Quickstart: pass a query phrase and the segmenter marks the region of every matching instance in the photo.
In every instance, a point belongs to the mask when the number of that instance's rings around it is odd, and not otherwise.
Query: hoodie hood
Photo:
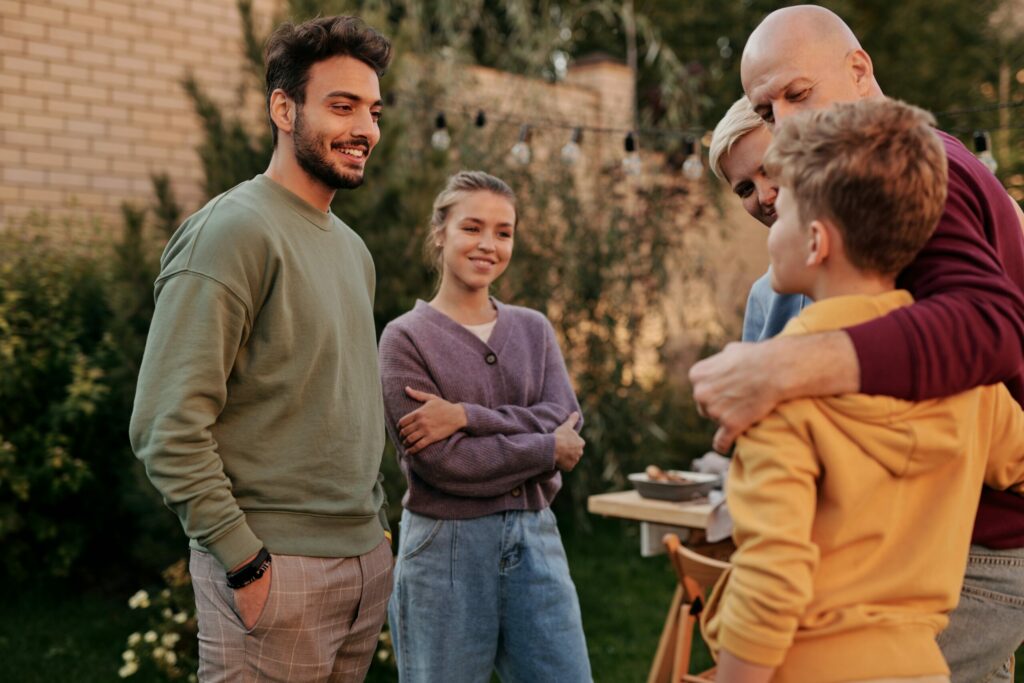
[[[848,394],[814,400],[822,412],[828,417],[836,429],[895,476],[911,476],[944,464],[964,451],[969,436],[967,427],[952,414],[956,403],[939,400],[911,402],[888,397]],[[845,296],[826,299],[809,306],[788,324],[781,335],[799,335],[838,330],[868,321],[913,303],[911,295],[903,289],[873,296]]]

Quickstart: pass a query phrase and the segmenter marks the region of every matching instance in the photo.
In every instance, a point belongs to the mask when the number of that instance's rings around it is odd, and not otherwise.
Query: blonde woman
[[[435,201],[426,247],[441,275],[438,293],[388,325],[379,344],[387,426],[407,481],[393,593],[388,612],[402,682],[486,683],[495,669],[502,681],[590,681],[590,672],[578,601],[550,503],[561,487],[561,472],[571,471],[583,453],[579,409],[551,324],[540,312],[499,302],[489,295],[492,283],[505,271],[512,256],[518,219],[515,196],[506,183],[483,172],[461,172],[452,177]]]

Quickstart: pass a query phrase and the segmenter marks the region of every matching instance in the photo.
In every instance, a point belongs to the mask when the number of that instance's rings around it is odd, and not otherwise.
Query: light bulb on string
[[[481,108],[477,113],[475,118],[474,123],[477,128],[483,128],[486,124],[486,116],[484,111]]]
[[[699,143],[692,138],[687,138],[684,143],[684,151],[686,156],[682,168],[682,172],[687,179],[695,181],[702,179],[704,175],[704,168],[701,159],[701,155]]]
[[[978,159],[994,174],[998,167],[997,162],[991,152],[991,147],[989,135],[987,131],[978,130],[974,132],[973,137],[975,152]]]
[[[626,154],[622,161],[623,170],[627,175],[634,176],[640,175],[642,171],[642,162],[639,154],[637,150],[637,142],[633,132],[628,132],[624,141],[624,147]]]
[[[570,140],[561,148],[561,160],[567,165],[572,166],[578,162],[582,154],[580,143],[582,139],[582,128],[576,126],[572,132]]]
[[[441,112],[437,114],[435,121],[435,130],[431,137],[431,144],[437,151],[444,151],[449,148],[451,141],[451,137],[447,129],[445,113]]]
[[[521,126],[518,140],[510,151],[510,155],[515,162],[520,165],[525,166],[529,164],[532,157],[532,153],[529,145],[530,127],[527,123]]]

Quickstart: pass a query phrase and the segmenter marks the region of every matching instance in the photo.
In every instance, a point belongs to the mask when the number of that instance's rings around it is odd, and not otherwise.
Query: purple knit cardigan
[[[409,485],[402,504],[415,513],[438,519],[468,519],[508,510],[539,510],[548,507],[561,486],[561,475],[555,467],[553,430],[579,409],[552,326],[543,315],[530,309],[503,304],[492,299],[497,309],[497,320],[487,344],[460,324],[421,300],[412,310],[387,324],[380,341],[380,367],[388,432],[396,447],[401,467]],[[435,394],[465,407],[468,424],[464,429],[414,455],[406,454],[398,437],[398,420],[422,404],[406,396],[405,386]]]

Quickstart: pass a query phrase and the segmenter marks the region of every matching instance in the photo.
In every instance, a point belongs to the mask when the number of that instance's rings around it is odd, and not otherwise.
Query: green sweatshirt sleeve
[[[156,306],[141,367],[129,435],[136,455],[144,464],[148,477],[180,520],[187,535],[209,550],[226,569],[231,569],[259,551],[262,544],[249,527],[235,499],[211,430],[226,403],[228,378],[238,351],[252,327],[246,306],[228,287],[206,275],[184,270],[157,281]]]

